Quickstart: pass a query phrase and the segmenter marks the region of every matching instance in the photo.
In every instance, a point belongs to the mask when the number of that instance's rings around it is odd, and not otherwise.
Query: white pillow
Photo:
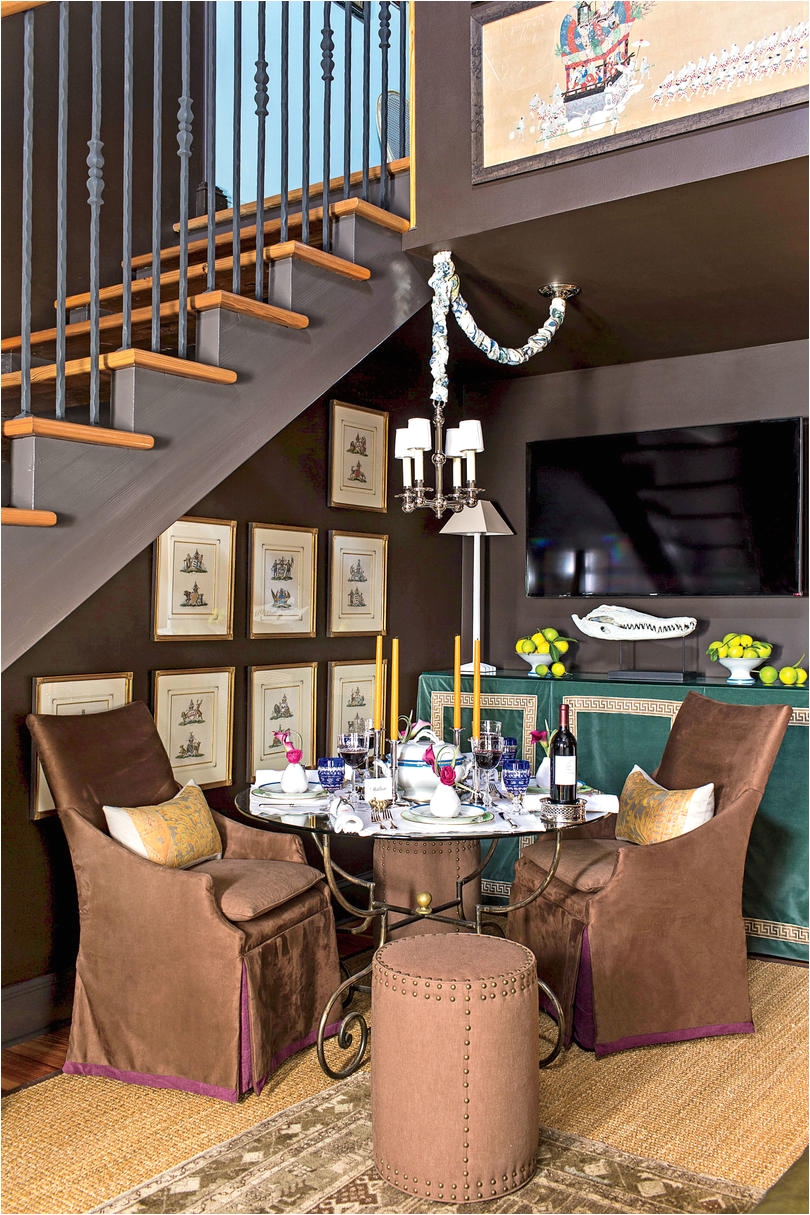
[[[635,764],[620,795],[615,838],[638,844],[653,844],[687,833],[711,819],[714,814],[714,784],[710,783],[690,790],[667,790]]]

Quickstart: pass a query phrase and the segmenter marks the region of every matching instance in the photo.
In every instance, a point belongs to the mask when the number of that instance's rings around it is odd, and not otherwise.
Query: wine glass
[[[339,734],[337,749],[340,756],[350,768],[351,781],[348,799],[351,803],[356,803],[359,799],[357,788],[356,771],[367,762],[370,743],[370,735],[367,729],[363,731],[350,731]]]
[[[490,774],[494,771],[501,759],[503,744],[503,739],[499,733],[486,733],[482,730],[478,739],[471,739],[471,747],[476,766],[475,770],[476,780],[476,797],[480,792],[482,805],[486,809],[490,809],[493,803],[492,795],[490,789]]]
[[[502,768],[503,782],[507,792],[515,803],[519,812],[523,811],[523,798],[530,780],[530,765],[528,760],[512,758],[504,758]]]
[[[322,788],[329,793],[334,793],[342,787],[345,777],[345,761],[339,756],[335,757],[318,757],[317,762],[317,768],[319,780]]]
[[[503,738],[503,763],[508,759],[515,759],[517,756],[517,739],[513,737],[505,736]]]

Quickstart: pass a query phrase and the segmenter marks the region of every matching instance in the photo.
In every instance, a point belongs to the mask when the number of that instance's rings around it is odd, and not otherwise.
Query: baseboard
[[[7,1047],[41,1034],[70,1019],[72,1006],[75,971],[71,971],[60,974],[48,974],[4,987],[1,994],[2,1028],[2,1048]]]

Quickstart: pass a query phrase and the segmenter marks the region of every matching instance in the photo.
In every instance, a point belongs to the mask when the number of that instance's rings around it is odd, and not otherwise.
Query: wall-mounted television
[[[806,544],[804,513],[807,470],[807,425],[802,418],[778,419],[538,441],[527,444],[527,536],[526,587],[528,596],[612,598],[638,596],[795,596],[805,594]]]

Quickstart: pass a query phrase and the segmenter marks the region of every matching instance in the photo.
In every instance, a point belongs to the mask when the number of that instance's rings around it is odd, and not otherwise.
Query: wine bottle
[[[577,799],[577,779],[576,740],[569,727],[569,706],[562,702],[559,708],[559,727],[552,737],[549,750],[550,766],[550,801],[559,804],[573,804]]]

